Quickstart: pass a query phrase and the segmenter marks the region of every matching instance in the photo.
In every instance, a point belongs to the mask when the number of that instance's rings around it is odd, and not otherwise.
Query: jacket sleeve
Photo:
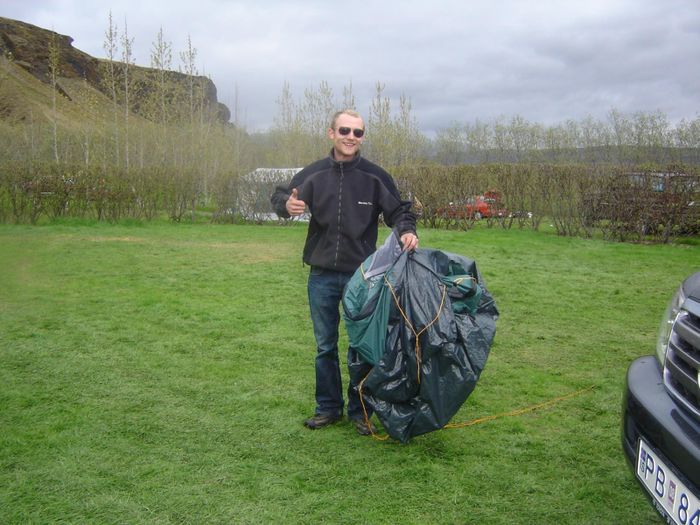
[[[291,194],[291,190],[286,186],[277,186],[275,190],[270,199],[272,206],[273,211],[280,217],[285,218],[289,218],[290,216],[286,208],[286,202]]]
[[[385,193],[382,198],[382,209],[385,221],[387,225],[398,230],[399,235],[410,232],[415,234],[417,232],[416,225],[416,216],[411,210],[412,205],[411,201],[402,200],[398,190],[390,177],[384,181],[384,187]]]
[[[416,234],[416,216],[411,210],[412,203],[409,201],[405,201],[399,200],[399,204],[393,211],[384,213],[384,219],[388,226],[397,229],[399,235],[409,232]]]

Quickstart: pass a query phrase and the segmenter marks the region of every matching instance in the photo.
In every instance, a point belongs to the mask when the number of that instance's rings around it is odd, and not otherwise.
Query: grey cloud
[[[612,106],[626,112],[662,110],[671,120],[695,117],[700,107],[700,68],[696,67],[700,44],[700,4],[695,0],[589,0],[581,2],[495,0],[488,2],[393,0],[347,5],[318,0],[298,1],[263,0],[259,2],[201,0],[195,4],[173,0],[170,4],[125,0],[112,10],[119,27],[127,16],[130,34],[136,38],[137,62],[147,66],[151,43],[161,25],[173,46],[175,63],[188,33],[199,52],[200,69],[214,78],[221,100],[232,107],[237,91],[240,110],[250,128],[263,129],[272,123],[283,84],[288,81],[295,97],[302,98],[304,89],[316,87],[320,81],[328,81],[339,99],[344,86],[351,82],[360,111],[367,111],[378,81],[386,85],[385,93],[396,106],[401,93],[411,97],[414,114],[422,128],[430,133],[456,119],[462,122],[520,115],[534,122],[552,123],[589,116],[603,119]],[[111,3],[98,0],[85,4],[76,0],[35,1],[5,5],[3,14],[74,36],[76,47],[101,57],[102,42]]]

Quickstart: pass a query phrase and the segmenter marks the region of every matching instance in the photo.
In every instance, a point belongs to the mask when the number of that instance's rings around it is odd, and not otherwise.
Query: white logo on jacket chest
[[[373,204],[372,202],[366,201],[358,201],[357,204],[360,205],[372,206]]]

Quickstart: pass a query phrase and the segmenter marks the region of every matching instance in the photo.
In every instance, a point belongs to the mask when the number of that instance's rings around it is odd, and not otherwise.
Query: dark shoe
[[[374,424],[370,421],[364,419],[350,419],[355,428],[358,434],[365,436],[366,435],[376,434],[377,430]]]
[[[304,426],[310,429],[316,429],[324,427],[337,422],[342,419],[342,415],[335,415],[319,414],[312,417],[304,421]]]

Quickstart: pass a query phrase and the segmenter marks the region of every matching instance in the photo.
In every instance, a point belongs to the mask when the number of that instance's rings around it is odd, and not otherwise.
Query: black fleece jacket
[[[339,162],[334,159],[331,152],[330,156],[315,162],[297,173],[287,187],[278,186],[271,198],[274,211],[281,217],[289,217],[285,204],[294,188],[298,189],[298,198],[306,203],[311,214],[302,260],[308,265],[345,272],[354,272],[367,257],[376,250],[378,231],[378,218],[381,213],[386,224],[398,230],[399,235],[408,232],[416,232],[416,216],[410,211],[411,201],[402,201],[393,179],[385,170],[362,157],[359,152],[352,161]]]

